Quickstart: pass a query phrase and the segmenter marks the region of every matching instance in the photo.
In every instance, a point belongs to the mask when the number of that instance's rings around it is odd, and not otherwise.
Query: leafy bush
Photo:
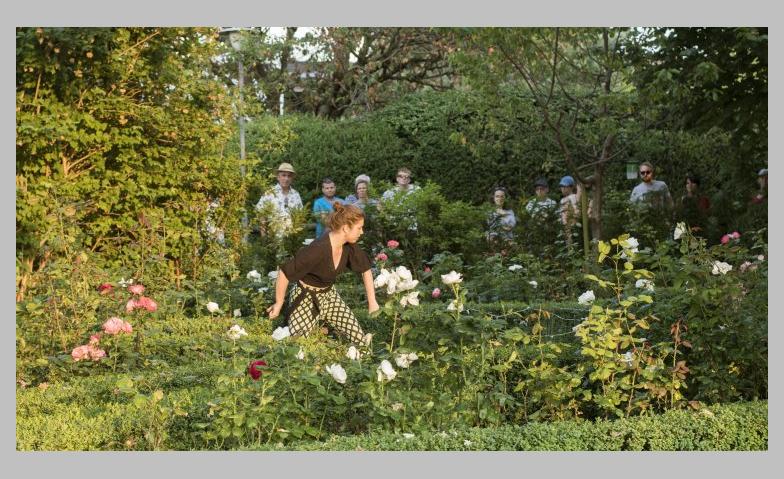
[[[570,421],[547,423],[532,423],[520,426],[511,425],[489,428],[447,428],[441,431],[426,430],[417,432],[408,437],[401,433],[388,431],[354,436],[334,436],[322,442],[298,442],[285,445],[271,444],[251,450],[348,451],[472,451],[478,450],[557,451],[722,451],[737,450],[766,451],[768,447],[768,403],[764,401],[716,406],[697,410],[669,411],[659,415],[596,422]]]

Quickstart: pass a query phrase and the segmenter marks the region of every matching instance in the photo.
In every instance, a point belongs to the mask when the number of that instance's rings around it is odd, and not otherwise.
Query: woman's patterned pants
[[[316,288],[299,283],[292,288],[288,302],[294,307],[288,314],[288,323],[291,336],[301,335],[307,337],[319,321],[324,320],[331,327],[354,343],[362,344],[364,333],[351,310],[344,302],[334,287],[326,288]],[[301,294],[306,294],[298,303],[294,300]]]

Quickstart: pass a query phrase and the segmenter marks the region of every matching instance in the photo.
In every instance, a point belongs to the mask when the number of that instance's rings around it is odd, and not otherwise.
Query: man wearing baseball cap
[[[256,206],[256,210],[260,211],[266,208],[272,208],[271,213],[260,226],[260,231],[262,235],[268,234],[268,230],[272,230],[275,235],[281,237],[291,229],[292,225],[291,213],[294,208],[303,208],[303,204],[299,193],[291,186],[296,173],[292,165],[285,162],[280,164],[277,170],[277,184],[260,198]]]

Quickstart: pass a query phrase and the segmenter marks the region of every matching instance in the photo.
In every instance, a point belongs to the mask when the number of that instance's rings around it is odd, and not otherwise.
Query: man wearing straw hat
[[[303,208],[303,204],[299,193],[291,186],[296,173],[292,165],[284,162],[280,164],[277,170],[277,183],[274,187],[261,197],[256,206],[256,211],[271,207],[273,214],[268,218],[268,222],[263,222],[260,226],[260,233],[265,236],[270,228],[279,237],[284,235],[292,226],[292,221],[291,214],[293,209],[298,208]]]

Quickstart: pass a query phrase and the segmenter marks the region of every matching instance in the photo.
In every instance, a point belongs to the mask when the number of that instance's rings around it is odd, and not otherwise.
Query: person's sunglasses
[[[638,173],[642,176],[646,176],[652,173],[652,171],[648,170],[644,170],[646,171],[641,171]]]

